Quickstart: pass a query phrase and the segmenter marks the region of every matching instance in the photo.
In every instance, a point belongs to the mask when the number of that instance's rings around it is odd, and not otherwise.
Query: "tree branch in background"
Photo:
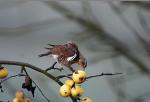
[[[149,55],[150,51],[150,45],[148,41],[141,36],[140,35],[140,34],[130,23],[121,13],[120,9],[116,7],[113,3],[109,2],[111,3],[109,3],[111,7],[118,15],[118,16],[122,21],[133,33],[134,35],[135,33],[135,35],[139,41],[142,45],[142,46]],[[140,17],[141,15],[141,13],[140,15],[138,11],[138,14],[141,25],[145,25],[144,20]],[[142,27],[146,29],[148,27],[143,26]]]
[[[141,7],[148,10],[150,9],[150,1],[129,1],[125,0],[127,1],[120,1],[122,4],[127,5],[133,5]]]
[[[149,28],[148,24],[145,19],[143,14],[142,13],[142,9],[143,8],[139,7],[137,13],[138,18],[140,23],[144,30],[147,34],[148,35],[150,36],[150,26]]]
[[[85,28],[89,29],[89,30],[93,31],[94,34],[101,39],[104,39],[105,42],[110,45],[113,46],[114,49],[121,54],[126,58],[132,62],[132,63],[138,67],[135,67],[141,70],[142,73],[143,71],[146,75],[150,76],[150,71],[148,67],[139,59],[130,53],[128,47],[126,46],[120,41],[116,39],[109,34],[105,31],[102,28],[102,27],[90,21],[88,21],[85,19],[79,16],[78,16],[74,13],[63,6],[59,3],[54,1],[46,1],[45,3],[55,10],[62,14],[63,15],[67,18],[71,20],[76,22]]]

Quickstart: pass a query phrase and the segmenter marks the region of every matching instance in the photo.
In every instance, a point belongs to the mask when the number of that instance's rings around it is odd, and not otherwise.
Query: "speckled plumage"
[[[84,57],[80,52],[78,49],[78,47],[74,42],[70,41],[69,40],[66,44],[62,45],[55,45],[47,44],[51,47],[45,48],[49,50],[47,53],[39,55],[41,57],[49,55],[52,55],[53,57],[53,58],[57,59],[59,63],[67,67],[71,67],[72,64],[77,63],[82,67],[85,68],[87,63],[85,58]]]

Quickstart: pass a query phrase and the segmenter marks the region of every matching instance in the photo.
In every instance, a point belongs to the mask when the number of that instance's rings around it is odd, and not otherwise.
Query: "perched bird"
[[[57,45],[47,44],[51,47],[47,48],[45,48],[49,50],[47,53],[41,54],[38,56],[41,57],[51,55],[52,55],[53,58],[57,59],[58,63],[60,63],[60,64],[65,66],[69,68],[70,68],[71,71],[74,71],[72,67],[71,66],[71,65],[76,63],[78,64],[83,68],[85,68],[87,66],[87,62],[85,58],[81,53],[78,48],[78,47],[74,42],[70,41],[69,40],[66,44],[62,45]]]

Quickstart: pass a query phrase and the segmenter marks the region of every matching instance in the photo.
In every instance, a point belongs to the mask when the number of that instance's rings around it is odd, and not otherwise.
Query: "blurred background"
[[[119,72],[123,73],[122,75],[97,77],[89,80],[82,85],[85,90],[84,96],[92,98],[93,102],[150,102],[150,63],[149,65],[150,57],[150,2],[142,1],[112,1],[114,2],[106,1],[89,1],[85,0],[79,1],[38,1],[34,0],[29,1],[17,0],[16,1],[10,0],[1,0],[0,3],[0,60],[9,60],[25,62],[32,64],[41,68],[45,69],[52,65],[55,62],[49,57],[38,58],[39,54],[46,52],[44,48],[48,43],[53,44],[64,44],[66,41],[71,40],[75,41],[79,46],[79,48],[88,61],[88,67],[85,69],[89,76],[102,73],[114,73]],[[50,98],[51,102],[71,102],[70,98],[63,98],[58,94],[59,86],[53,81],[41,74],[32,70],[28,69],[28,71],[32,78],[39,86],[47,97]],[[21,85],[25,78],[14,78],[4,83],[3,87],[4,89],[4,93],[0,93],[0,101],[12,101],[16,90],[21,89]],[[24,90],[27,96],[34,102],[47,102],[42,96],[38,90],[35,91],[35,96],[33,99],[32,94]],[[10,71],[10,75],[13,75],[21,71],[15,66],[7,66]],[[61,72],[55,70],[49,72],[56,76],[62,74],[71,73],[66,69]]]

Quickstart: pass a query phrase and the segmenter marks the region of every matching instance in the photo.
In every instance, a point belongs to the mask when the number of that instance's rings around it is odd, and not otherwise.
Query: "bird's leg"
[[[70,66],[67,67],[72,71],[72,73],[76,71]]]

